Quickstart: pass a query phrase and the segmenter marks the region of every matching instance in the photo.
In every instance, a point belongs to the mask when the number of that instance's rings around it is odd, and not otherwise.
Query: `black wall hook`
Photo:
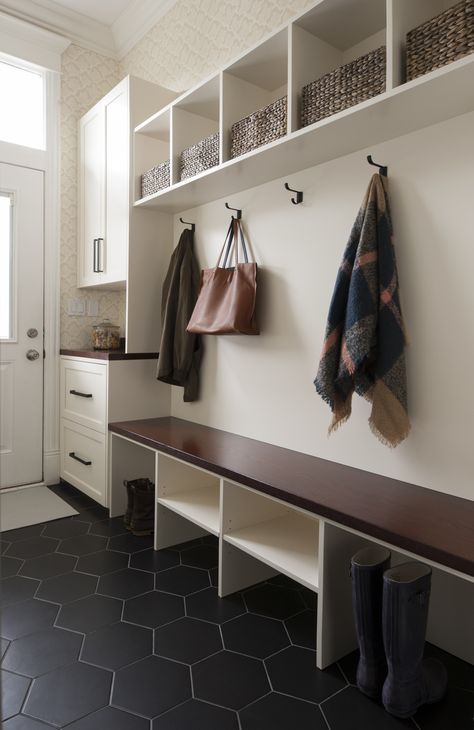
[[[367,159],[368,163],[379,168],[380,174],[386,177],[388,173],[388,167],[386,166],[381,165],[373,161],[372,156],[368,154]]]
[[[195,224],[184,221],[182,217],[180,217],[179,221],[185,225],[187,225],[191,226],[191,231],[194,232],[195,232]]]
[[[227,209],[232,210],[236,212],[236,215],[232,217],[234,217],[237,219],[241,219],[242,217],[242,211],[243,210],[230,207],[228,203],[226,201],[225,206]]]
[[[303,193],[304,192],[295,190],[289,187],[288,183],[285,183],[284,186],[286,190],[296,193],[296,200],[295,198],[291,198],[291,202],[295,205],[299,204],[303,202]]]

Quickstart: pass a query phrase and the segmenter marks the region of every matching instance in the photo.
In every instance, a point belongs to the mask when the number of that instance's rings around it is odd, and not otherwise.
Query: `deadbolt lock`
[[[27,331],[27,336],[30,338],[34,338],[38,336],[38,330],[35,328],[29,328]]]

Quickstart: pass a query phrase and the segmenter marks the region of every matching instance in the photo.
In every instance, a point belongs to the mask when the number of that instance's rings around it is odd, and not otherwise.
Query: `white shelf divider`
[[[224,535],[223,539],[248,554],[314,591],[318,591],[319,586],[318,565],[318,544],[319,524],[318,520],[309,518],[295,512],[284,515],[280,517],[241,528],[229,534]]]
[[[192,490],[188,492],[180,492],[168,497],[164,497],[158,498],[158,504],[164,506],[214,535],[218,536],[219,532],[219,485],[217,484],[198,490]]]

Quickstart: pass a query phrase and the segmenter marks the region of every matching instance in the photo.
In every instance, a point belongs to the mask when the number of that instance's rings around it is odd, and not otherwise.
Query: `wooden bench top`
[[[282,500],[328,519],[404,549],[470,576],[474,576],[474,502],[291,450],[176,418],[162,418],[128,421],[108,424],[110,431]]]

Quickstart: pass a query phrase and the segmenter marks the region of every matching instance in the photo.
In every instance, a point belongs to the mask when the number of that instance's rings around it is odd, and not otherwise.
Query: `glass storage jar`
[[[120,348],[120,327],[111,323],[109,320],[103,320],[102,322],[92,327],[92,342],[94,350],[116,350]]]

